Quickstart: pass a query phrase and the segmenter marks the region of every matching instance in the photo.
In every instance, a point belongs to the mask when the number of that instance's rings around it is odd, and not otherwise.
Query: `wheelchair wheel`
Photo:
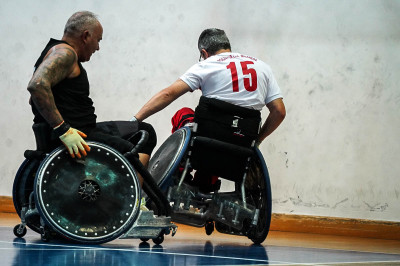
[[[171,177],[175,172],[179,165],[186,150],[188,146],[191,133],[190,128],[183,127],[176,131],[166,139],[166,140],[160,147],[152,157],[149,162],[148,169],[150,173],[153,177],[156,183],[164,190],[173,184]]]
[[[64,147],[60,147],[53,151],[42,163],[36,176],[34,188],[36,205],[41,216],[49,227],[66,238],[82,243],[97,244],[111,241],[130,229],[139,214],[140,188],[137,176],[134,170],[127,160],[117,151],[103,144],[92,142],[87,142],[91,149],[87,156],[84,160],[73,160]]]
[[[260,151],[256,149],[257,156],[252,160],[245,184],[246,202],[260,210],[258,221],[256,226],[252,225],[250,220],[244,220],[242,230],[238,230],[220,222],[215,222],[215,229],[219,232],[228,234],[241,235],[246,236],[253,241],[254,244],[261,244],[266,238],[269,232],[271,217],[272,205],[271,188],[268,170]],[[240,185],[237,181],[236,186],[236,191],[240,191]]]
[[[37,159],[25,159],[19,168],[15,177],[13,185],[13,189],[12,193],[14,206],[19,217],[21,217],[21,212],[23,207],[29,208],[29,200],[30,196],[34,189],[34,182],[36,173],[41,161]],[[40,219],[31,219],[26,225],[35,232],[40,233]]]
[[[250,231],[248,233],[248,237],[256,244],[261,244],[266,238],[269,232],[270,224],[271,221],[272,205],[271,188],[268,170],[262,158],[261,152],[257,148],[258,157],[254,159],[250,168],[248,174],[245,185],[246,194],[246,198],[247,202],[251,204],[260,210],[258,221],[257,225],[254,227],[250,227]]]
[[[154,244],[159,245],[164,241],[164,234],[162,233],[160,233],[160,235],[153,239],[152,239]]]
[[[214,229],[214,222],[212,221],[206,221],[205,228],[205,230],[207,235],[211,235],[213,233]]]
[[[14,235],[20,238],[22,238],[27,233],[27,229],[21,224],[16,225],[13,229],[13,231]]]

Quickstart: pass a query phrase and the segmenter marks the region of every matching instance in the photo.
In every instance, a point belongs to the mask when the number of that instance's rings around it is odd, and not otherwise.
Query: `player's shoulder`
[[[66,62],[69,62],[69,64],[73,64],[77,62],[78,58],[76,51],[69,45],[65,43],[61,43],[54,45],[47,53],[44,59],[51,59],[55,60],[56,59],[60,59]]]
[[[60,44],[56,44],[52,49],[49,50],[53,50],[50,52],[53,52],[66,55],[67,56],[76,56],[77,53],[76,52],[73,47],[65,43],[58,43]]]

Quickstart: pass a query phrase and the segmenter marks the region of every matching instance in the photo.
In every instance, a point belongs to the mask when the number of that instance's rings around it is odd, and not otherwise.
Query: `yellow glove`
[[[81,158],[83,154],[85,157],[90,150],[90,148],[87,144],[87,143],[82,139],[88,137],[84,133],[78,130],[71,127],[67,124],[66,123],[62,123],[62,125],[55,128],[56,134],[58,133],[57,131],[61,130],[65,132],[65,133],[59,136],[60,139],[67,149],[72,158],[75,158],[75,154],[77,158]]]

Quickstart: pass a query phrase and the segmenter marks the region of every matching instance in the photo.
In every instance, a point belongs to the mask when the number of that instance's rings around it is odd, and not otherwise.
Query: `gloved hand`
[[[90,151],[90,148],[83,139],[87,137],[84,133],[71,127],[69,127],[71,126],[63,121],[60,124],[53,129],[55,135],[58,136],[67,149],[70,154],[72,158],[75,158],[75,154],[78,158],[81,158],[81,152],[83,156],[87,155],[86,151]]]
[[[67,149],[73,159],[74,158],[76,154],[77,158],[81,158],[83,154],[84,157],[88,154],[86,153],[90,151],[90,148],[83,139],[87,137],[84,133],[71,127],[70,127],[67,132],[62,135],[59,137]]]

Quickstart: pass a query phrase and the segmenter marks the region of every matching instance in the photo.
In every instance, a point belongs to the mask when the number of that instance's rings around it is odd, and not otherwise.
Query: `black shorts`
[[[150,155],[157,143],[156,133],[151,125],[147,123],[134,121],[108,121],[106,122],[100,122],[96,124],[96,128],[92,129],[87,135],[87,140],[97,141],[103,143],[112,147],[118,151],[123,154],[127,152],[131,151],[136,144],[135,139],[128,141],[129,138],[134,135],[137,131],[142,130],[146,130],[149,134],[149,139],[143,147],[140,153],[144,153]]]

